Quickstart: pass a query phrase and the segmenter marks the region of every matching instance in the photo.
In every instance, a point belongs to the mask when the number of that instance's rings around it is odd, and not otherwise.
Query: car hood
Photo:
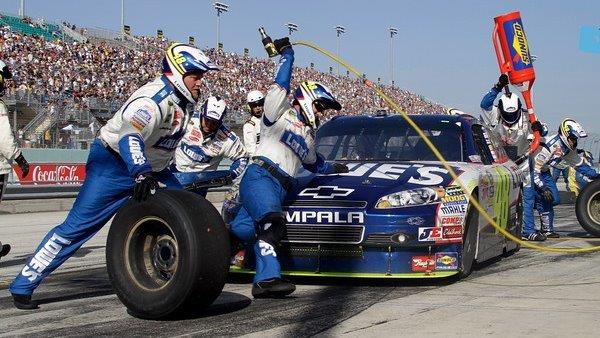
[[[344,174],[316,175],[304,170],[298,174],[298,186],[288,195],[287,200],[307,200],[318,201],[347,200],[375,202],[382,196],[395,192],[422,187],[445,187],[453,183],[453,179],[446,169],[438,162],[417,162],[347,163],[350,171]],[[452,162],[449,163],[457,175],[461,175],[470,166],[466,163]]]

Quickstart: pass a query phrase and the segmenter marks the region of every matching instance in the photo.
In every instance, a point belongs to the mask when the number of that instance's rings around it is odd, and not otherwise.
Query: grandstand
[[[160,63],[169,41],[151,37],[123,37],[120,33],[98,28],[88,28],[76,27],[65,22],[57,23],[0,13],[0,57],[10,65],[15,78],[8,83],[8,95],[4,98],[15,118],[15,131],[24,147],[86,147],[93,138],[93,132],[114,113],[134,90],[157,76],[160,70]],[[231,112],[228,123],[240,126],[248,116],[244,111],[246,92],[255,89],[266,91],[271,82],[275,64],[271,60],[254,58],[218,50],[210,49],[205,51],[223,70],[205,77],[206,90],[203,96],[218,95],[226,98]],[[321,72],[311,68],[296,68],[294,78],[300,80],[309,79],[322,82],[331,88],[343,106],[342,114],[357,114],[376,111],[385,105],[375,94],[364,88],[363,80]],[[409,113],[444,112],[445,108],[418,95],[400,89],[383,86],[385,91]]]

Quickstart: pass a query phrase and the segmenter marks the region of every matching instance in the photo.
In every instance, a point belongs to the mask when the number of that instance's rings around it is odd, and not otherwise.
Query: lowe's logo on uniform
[[[146,163],[146,159],[144,155],[140,141],[137,137],[133,136],[129,136],[128,139],[128,143],[131,154],[131,158],[132,158],[134,164],[138,165],[142,165]]]
[[[208,163],[212,160],[211,156],[206,155],[202,148],[195,146],[190,146],[184,143],[182,143],[181,148],[183,152],[187,157],[196,162],[204,163]]]
[[[364,224],[364,214],[361,212],[317,211],[287,211],[286,218],[288,223],[313,223],[336,224]]]
[[[317,199],[331,199],[337,197],[343,197],[347,196],[352,193],[355,189],[340,188],[337,186],[320,186],[315,188],[307,188],[301,191],[298,195],[300,196],[311,197]]]
[[[21,274],[25,277],[27,277],[30,282],[34,282],[52,262],[63,248],[63,246],[71,243],[71,241],[63,238],[55,233],[51,237],[37,253],[34,256],[26,266],[22,269]]]
[[[283,143],[289,148],[303,161],[304,161],[309,152],[308,147],[304,138],[299,135],[294,133],[289,130],[285,130],[280,140]]]

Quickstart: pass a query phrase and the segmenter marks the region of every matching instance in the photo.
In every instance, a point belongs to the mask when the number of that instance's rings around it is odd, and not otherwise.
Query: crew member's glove
[[[543,187],[541,190],[540,194],[541,198],[544,202],[549,203],[549,204],[554,202],[554,198],[551,189],[547,187]]]
[[[285,49],[290,48],[292,47],[288,37],[284,37],[284,38],[274,40],[273,43],[276,50],[279,54],[283,54],[282,53]]]
[[[494,85],[494,87],[498,92],[502,91],[503,88],[509,84],[509,80],[508,75],[504,74],[501,74],[499,78],[498,83]]]
[[[335,162],[333,164],[334,173],[348,173],[349,171],[349,169],[346,164]]]
[[[24,178],[28,176],[29,170],[29,165],[22,153],[17,157],[16,156],[15,161],[19,166],[22,172],[22,177]]]
[[[544,128],[541,122],[536,120],[536,121],[531,124],[531,130],[534,132],[538,131],[541,134],[544,130]]]
[[[146,201],[150,195],[155,193],[158,188],[158,182],[151,172],[141,174],[136,177],[133,195],[133,199],[138,202]]]

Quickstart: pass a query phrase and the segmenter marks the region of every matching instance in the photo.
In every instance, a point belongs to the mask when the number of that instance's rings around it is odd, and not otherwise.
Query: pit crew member
[[[201,50],[184,44],[174,44],[167,48],[162,64],[162,75],[135,91],[123,105],[99,132],[99,136],[92,145],[86,166],[86,178],[74,204],[65,221],[51,230],[45,237],[10,286],[14,304],[18,309],[34,309],[38,307],[37,303],[31,300],[31,295],[43,279],[71,256],[77,249],[94,235],[132,195],[136,201],[144,201],[159,188],[159,181],[172,188],[182,187],[168,169],[177,146],[184,135],[191,111],[190,106],[198,101],[204,73],[218,69]]]
[[[578,140],[588,136],[581,125],[573,119],[567,118],[562,121],[558,129],[558,133],[547,138],[546,141],[530,159],[530,178],[534,185],[524,187],[524,223],[523,236],[526,237],[534,232],[534,218],[532,205],[536,204],[540,212],[542,236],[550,238],[558,238],[559,234],[554,231],[554,213],[553,206],[560,203],[560,196],[555,182],[550,171],[550,167],[555,167],[561,169],[567,166],[571,166],[579,173],[591,179],[595,179],[599,177],[598,173],[580,157],[576,151]]]
[[[210,96],[202,105],[199,111],[194,112],[186,132],[175,153],[174,172],[175,176],[183,186],[189,185],[201,178],[202,172],[215,170],[223,158],[227,157],[233,162],[230,168],[232,180],[241,174],[247,165],[249,156],[244,146],[238,136],[226,126],[223,122],[228,110],[225,102],[222,98],[215,96]],[[197,193],[206,196],[207,189],[198,189]]]
[[[250,109],[251,117],[243,124],[243,131],[244,145],[251,156],[254,154],[260,141],[260,125],[264,107],[264,96],[262,92],[257,90],[251,90],[247,96],[247,103]]]
[[[0,99],[0,203],[6,187],[8,177],[12,170],[11,162],[15,161],[20,168],[23,178],[28,176],[29,169],[29,165],[18,146],[11,130],[8,108],[2,99]],[[4,62],[0,60],[0,97],[3,96],[5,88],[5,79],[11,79],[12,75],[8,67]],[[0,257],[6,256],[12,247],[8,244],[2,244],[0,241]]]
[[[323,157],[315,151],[314,138],[321,114],[328,109],[340,110],[341,106],[326,86],[318,83],[307,81],[301,83],[294,93],[294,99],[291,105],[287,99],[290,88],[294,52],[287,37],[273,41],[277,52],[281,55],[274,82],[269,89],[265,98],[264,111],[261,121],[261,140],[257,150],[241,181],[240,190],[241,209],[232,223],[232,231],[238,238],[247,243],[253,243],[256,257],[256,272],[251,294],[256,298],[270,298],[286,296],[295,290],[295,285],[281,279],[280,265],[277,259],[276,247],[286,232],[286,220],[282,210],[282,203],[286,194],[295,184],[294,177],[301,166],[313,172],[322,173],[336,173],[347,172],[348,168],[342,164],[325,162]]]

